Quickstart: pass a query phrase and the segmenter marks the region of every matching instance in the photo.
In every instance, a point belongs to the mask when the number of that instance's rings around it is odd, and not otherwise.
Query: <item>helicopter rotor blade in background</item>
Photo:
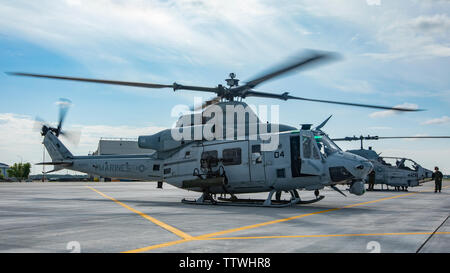
[[[397,137],[378,137],[378,139],[441,139],[450,138],[450,136],[401,136]]]
[[[273,79],[282,75],[286,75],[295,71],[301,68],[310,68],[315,65],[338,59],[339,54],[335,53],[309,50],[298,55],[291,60],[280,65],[274,67],[270,69],[262,75],[247,82],[245,85],[238,87],[239,90],[251,89],[264,82]]]
[[[366,140],[370,140],[389,139],[443,139],[450,138],[450,136],[390,136],[386,137],[372,136],[368,135],[368,136],[358,136],[339,138],[334,138],[331,140],[336,141],[347,141]]]
[[[422,109],[416,109],[400,107],[394,107],[374,105],[364,104],[352,103],[335,101],[323,100],[305,98],[293,96],[290,96],[288,92],[282,94],[278,94],[262,92],[252,90],[244,91],[244,97],[252,96],[255,97],[274,98],[284,100],[300,100],[316,102],[335,104],[346,105],[351,106],[371,108],[391,110],[400,111],[407,111],[411,112],[418,111],[425,111]]]
[[[127,86],[147,88],[157,88],[155,89],[164,88],[173,88],[174,91],[179,89],[188,90],[210,92],[217,92],[219,88],[213,87],[215,88],[207,87],[193,86],[189,86],[181,85],[176,83],[168,85],[166,84],[156,84],[152,83],[132,82],[124,81],[108,80],[87,78],[73,77],[63,76],[49,75],[28,73],[18,72],[6,72],[6,74],[16,76],[34,77],[41,78],[53,79],[74,81],[95,83]]]

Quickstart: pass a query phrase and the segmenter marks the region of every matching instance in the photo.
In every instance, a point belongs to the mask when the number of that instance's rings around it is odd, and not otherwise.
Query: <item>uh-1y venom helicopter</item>
[[[373,171],[369,175],[365,180],[369,185],[369,189],[373,191],[373,185],[370,186],[369,180],[373,178],[374,184],[379,184],[383,187],[382,185],[391,186],[398,190],[401,188],[405,191],[410,187],[419,186],[420,183],[430,181],[433,171],[425,168],[413,160],[405,157],[398,157],[380,156],[381,153],[376,153],[371,147],[364,149],[363,144],[363,140],[399,139],[437,139],[450,138],[450,136],[378,136],[362,136],[356,137],[358,136],[339,138],[333,138],[332,141],[355,141],[359,140],[361,144],[360,149],[350,150],[346,151],[370,160],[374,167]]]
[[[109,177],[163,181],[180,188],[201,192],[201,197],[194,201],[182,200],[186,203],[209,204],[267,206],[283,206],[320,201],[324,196],[319,196],[319,190],[328,186],[343,194],[335,185],[342,184],[350,184],[349,192],[361,196],[365,191],[363,179],[370,173],[373,167],[368,159],[341,150],[321,129],[329,119],[313,129],[308,125],[304,125],[299,129],[287,125],[261,122],[258,117],[242,100],[247,97],[257,97],[287,100],[300,100],[401,111],[418,111],[418,109],[390,107],[313,99],[291,96],[287,92],[280,94],[262,92],[254,90],[256,86],[281,75],[335,58],[336,54],[314,51],[309,52],[273,69],[241,85],[232,72],[226,81],[228,88],[220,84],[216,87],[189,86],[173,83],[172,85],[92,79],[14,72],[9,74],[13,75],[140,87],[149,88],[173,88],[173,90],[187,90],[216,93],[217,97],[204,103],[199,114],[195,112],[181,116],[177,126],[149,136],[140,136],[138,141],[139,147],[156,150],[153,155],[74,156],[57,137],[62,133],[61,124],[64,119],[65,110],[57,128],[43,125],[40,132],[44,138],[43,143],[53,161],[40,164],[54,165],[56,169],[67,169]],[[244,200],[236,198],[236,194],[253,193],[269,192],[266,200]],[[298,193],[299,189],[315,191],[316,198],[308,201],[301,201]],[[174,139],[174,134],[184,133],[188,136],[194,136],[197,128],[201,137]],[[280,200],[280,191],[290,192],[291,200]],[[236,108],[246,109],[240,119],[234,117]],[[230,195],[230,198],[215,198],[215,194]],[[272,201],[272,196],[276,193],[276,200]],[[218,119],[221,115],[227,119]],[[251,130],[255,124],[257,130]],[[228,137],[223,139],[220,135]]]

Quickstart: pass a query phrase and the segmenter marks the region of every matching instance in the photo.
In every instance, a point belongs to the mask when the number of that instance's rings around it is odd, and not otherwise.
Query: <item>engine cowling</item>
[[[138,147],[146,149],[152,149],[160,152],[163,151],[167,151],[175,149],[180,147],[193,141],[188,141],[182,140],[178,141],[173,139],[171,133],[171,129],[167,129],[153,135],[141,136],[138,137]]]

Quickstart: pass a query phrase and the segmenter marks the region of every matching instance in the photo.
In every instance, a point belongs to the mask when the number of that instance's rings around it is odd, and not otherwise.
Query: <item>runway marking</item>
[[[185,240],[181,240],[173,241],[156,245],[154,245],[137,249],[121,252],[124,253],[137,253],[147,251],[158,248],[166,247],[182,243],[195,240],[196,239],[183,239]]]
[[[85,186],[88,188],[96,192],[102,196],[113,201],[127,209],[137,214],[151,222],[171,232],[184,239],[189,239],[193,238],[191,235],[187,234],[180,230],[161,221],[144,213],[133,208],[119,201],[114,198],[107,195],[99,191],[92,187],[88,186]]]
[[[315,235],[296,235],[264,236],[242,237],[219,237],[200,239],[197,238],[196,240],[235,240],[256,239],[263,239],[286,238],[316,238],[339,237],[344,237],[367,236],[378,236],[401,235],[429,235],[434,233],[432,232],[410,232],[408,233],[404,232],[402,233],[376,233],[354,234],[337,234]],[[433,234],[450,234],[450,232],[437,232]]]
[[[420,192],[414,192],[410,193],[404,194],[383,198],[380,199],[364,202],[343,206],[344,207],[330,209],[316,212],[307,214],[299,215],[282,219],[275,220],[247,226],[222,231],[203,235],[195,237],[196,238],[212,237],[230,233],[245,230],[273,224],[292,220],[304,217],[324,213],[343,209],[374,203],[406,196],[419,193]]]
[[[450,216],[447,216],[446,218],[434,231],[417,250],[416,253],[419,253],[421,250],[428,242],[432,237],[433,235],[438,234],[440,233],[436,232],[440,229],[449,218]]]
[[[190,239],[174,241],[169,242],[162,244],[154,245],[150,246],[127,251],[124,253],[136,253],[154,249],[161,248],[173,245],[191,241],[202,240],[219,240],[222,238],[214,238],[217,236],[239,231],[250,229],[277,223],[284,222],[304,217],[338,210],[348,208],[369,204],[397,198],[421,193],[430,192],[435,191],[433,190],[429,190],[414,192],[387,197],[370,201],[364,202],[348,205],[338,208],[329,209],[312,213],[304,214],[276,220],[261,223],[227,230],[202,235],[193,237]],[[441,187],[444,189],[450,187],[449,185],[445,187]],[[228,238],[233,238],[232,236]]]

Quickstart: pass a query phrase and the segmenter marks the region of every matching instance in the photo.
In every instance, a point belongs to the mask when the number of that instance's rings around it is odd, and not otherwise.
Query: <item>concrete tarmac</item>
[[[434,193],[434,183],[430,182],[414,188],[410,188],[409,192],[383,191],[366,192],[362,197],[349,194],[345,197],[330,189],[321,190],[324,200],[312,204],[281,208],[191,205],[179,202],[182,198],[196,199],[200,193],[181,190],[164,183],[164,189],[157,189],[154,182],[64,182],[0,183],[0,252],[156,252],[251,252],[268,252],[272,253],[295,252],[399,252],[404,253],[427,252],[450,252],[450,181],[444,181],[442,193]],[[313,192],[299,191],[302,199],[313,199]],[[240,196],[265,199],[267,193]]]

